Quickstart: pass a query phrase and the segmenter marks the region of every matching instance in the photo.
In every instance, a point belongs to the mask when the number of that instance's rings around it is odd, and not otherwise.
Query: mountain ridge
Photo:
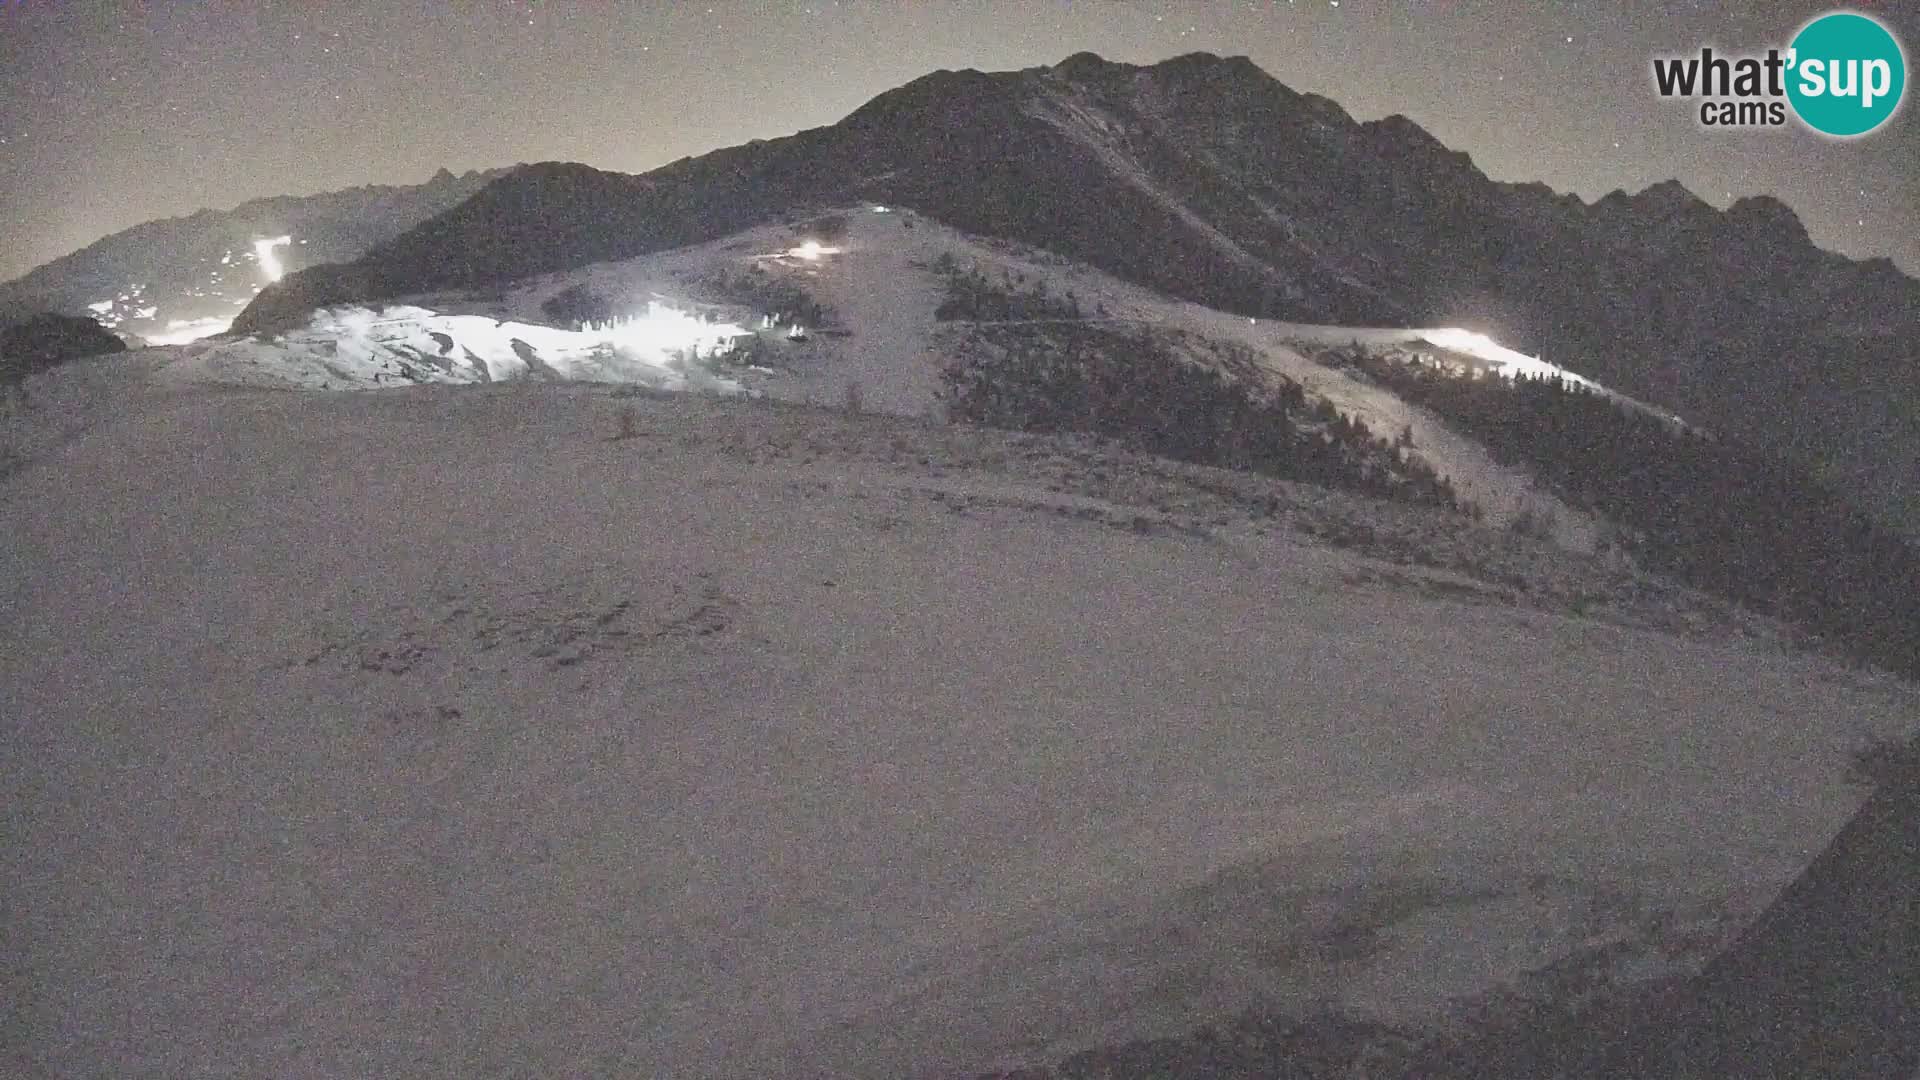
[[[554,161],[519,168],[347,263],[310,267],[263,291],[233,324],[242,333],[297,328],[316,307],[501,282],[700,243],[810,208],[864,201],[908,207],[963,231],[1042,247],[1183,300],[1246,316],[1361,326],[1454,325],[1490,331],[1502,342],[1813,466],[1913,536],[1920,536],[1920,504],[1905,482],[1920,466],[1920,364],[1920,284],[1886,260],[1857,261],[1816,247],[1790,206],[1765,195],[1719,210],[1674,180],[1589,201],[1540,185],[1495,181],[1404,115],[1358,122],[1334,101],[1290,88],[1245,58],[1194,52],[1144,67],[1077,52],[1054,65],[1016,71],[938,70],[877,95],[837,123],[688,158],[636,176]]]
[[[1225,116],[1232,133],[1246,133],[1249,120],[1269,119],[1305,148],[1339,135],[1336,158],[1371,149],[1383,158],[1360,166],[1417,163],[1447,171],[1423,178],[1427,187],[1457,202],[1502,197],[1507,217],[1533,203],[1566,211],[1562,224],[1592,229],[1607,221],[1626,226],[1626,240],[1644,244],[1657,232],[1679,223],[1725,235],[1680,237],[1692,241],[1735,239],[1757,227],[1775,226],[1790,233],[1787,247],[1825,264],[1821,269],[1852,267],[1875,279],[1880,290],[1904,289],[1920,295],[1920,284],[1883,259],[1854,260],[1815,248],[1792,209],[1771,196],[1744,197],[1723,212],[1671,179],[1632,194],[1617,190],[1590,203],[1541,185],[1495,181],[1402,113],[1360,123],[1329,99],[1293,91],[1245,58],[1194,52],[1148,66],[1118,63],[1081,51],[1052,66],[989,74],[976,69],[938,70],[879,94],[837,123],[674,162],[641,175],[653,182],[622,193],[609,183],[600,194],[615,198],[663,195],[672,184],[720,179],[748,170],[771,182],[763,203],[864,194],[885,197],[938,217],[941,206],[914,204],[947,188],[926,177],[901,178],[898,170],[866,171],[874,166],[902,164],[887,157],[902,147],[876,143],[912,120],[935,157],[1043,134],[1030,120],[1065,122],[1061,116],[1035,117],[1031,105],[1060,103],[1059,86],[1089,92],[1096,104],[1122,112],[1133,128],[1099,133],[1126,137],[1166,133],[1136,130],[1145,122],[1193,121],[1228,91],[1250,96],[1239,115]],[[564,267],[574,259],[565,251],[542,261],[469,266],[463,276],[473,281]],[[501,181],[534,197],[551,179],[541,173],[571,163],[547,162]],[[951,207],[982,221],[954,223],[977,232],[1009,208],[993,204],[992,193],[980,205]],[[379,260],[404,260],[410,255],[404,234],[360,260],[363,271]],[[1373,167],[1387,194],[1404,197],[1414,194],[1404,177]],[[622,257],[649,253],[652,238],[606,241]],[[404,287],[402,267],[363,280],[372,289]],[[588,192],[556,189],[535,200],[555,207]],[[996,138],[981,115],[1029,105],[1025,113],[1002,115]],[[1287,300],[1252,313],[1305,318],[1313,312],[1279,309]],[[706,200],[711,208],[738,194],[723,186]],[[1206,154],[1184,154],[1220,160],[1222,147],[1201,144]],[[731,230],[760,221],[706,222]],[[444,227],[413,240],[450,238]],[[626,175],[579,166],[605,178]],[[1208,221],[1230,235],[1234,224]],[[1244,199],[1224,210],[1251,210]],[[971,135],[975,142],[955,145],[958,135]],[[1428,296],[1426,307],[1442,306],[1443,299]],[[1167,146],[1138,148],[1164,155]],[[1075,165],[1087,164],[1080,155],[1068,155]],[[1162,161],[1177,173],[1182,162]]]
[[[228,209],[203,208],[195,212],[145,222],[111,234],[0,285],[0,322],[42,311],[97,316],[114,329],[144,338],[166,333],[169,323],[200,324],[209,332],[230,320],[271,278],[259,264],[255,242],[288,235],[282,254],[308,265],[357,258],[375,244],[452,207],[512,169],[471,170],[458,176],[443,167],[424,183],[411,185],[368,184],[310,195],[282,195],[250,199]]]

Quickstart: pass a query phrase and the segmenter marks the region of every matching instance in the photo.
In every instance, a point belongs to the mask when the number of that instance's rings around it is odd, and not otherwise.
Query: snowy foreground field
[[[0,803],[6,924],[5,1067],[28,1076],[960,1076],[1219,1018],[1257,1001],[1282,1010],[1328,1002],[1416,1027],[1561,958],[1596,955],[1610,979],[1640,979],[1694,963],[1808,862],[1863,798],[1843,777],[1852,749],[1911,724],[1917,695],[1687,616],[1682,598],[1560,555],[1540,555],[1531,593],[1324,545],[1292,524],[1371,512],[1356,501],[1069,444],[759,402],[527,384],[329,395],[270,390],[136,388],[36,445],[35,459],[0,482]],[[1587,618],[1536,599],[1571,582],[1592,587]]]

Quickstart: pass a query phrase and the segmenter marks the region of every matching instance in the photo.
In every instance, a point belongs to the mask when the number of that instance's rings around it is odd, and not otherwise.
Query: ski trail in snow
[[[938,397],[940,357],[932,348],[927,329],[933,324],[940,291],[927,272],[912,265],[913,249],[892,241],[909,230],[896,215],[850,214],[857,223],[841,253],[821,261],[814,277],[805,279],[822,302],[836,309],[854,337],[837,341],[828,390],[830,394],[849,384],[859,385],[865,408],[901,415],[921,415]]]

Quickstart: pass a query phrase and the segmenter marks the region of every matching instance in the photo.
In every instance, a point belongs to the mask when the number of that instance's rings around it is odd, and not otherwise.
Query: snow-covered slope
[[[630,318],[579,331],[470,315],[448,315],[408,305],[318,311],[306,329],[268,339],[248,338],[176,347],[162,374],[170,381],[348,390],[436,383],[485,383],[523,379],[630,383],[665,389],[738,390],[737,384],[713,374],[702,361],[749,332],[656,303],[644,304]]]
[[[737,373],[743,384],[782,400],[841,403],[850,384],[859,386],[865,408],[901,415],[922,416],[935,402],[943,353],[934,333],[942,285],[929,267],[942,250],[973,247],[966,237],[912,214],[868,206],[831,216],[845,221],[845,232],[822,244],[805,225],[761,227],[715,243],[543,278],[507,293],[496,310],[524,318],[538,318],[542,303],[563,289],[576,285],[628,305],[663,296],[725,301],[731,290],[711,285],[712,275],[754,276],[800,290],[833,311],[835,325],[800,342],[787,342],[785,332],[775,334],[778,371]],[[736,317],[758,328],[758,311],[749,300],[734,299]]]
[[[1799,870],[1861,801],[1841,772],[1864,738],[1908,730],[1920,699],[1759,642],[1669,635],[1504,601],[1491,589],[1305,542],[1274,523],[1334,495],[1062,442],[759,402],[565,385],[418,388],[396,393],[299,394],[176,384],[131,387],[0,485],[0,865],[8,915],[5,1067],[25,1075],[588,1076],[951,1075],[1210,1020],[1256,1000],[1284,1008],[1334,1001],[1407,1023],[1557,959],[1586,956],[1608,978],[1689,962]],[[1600,566],[1562,555],[1545,564],[1597,594],[1611,588]]]
[[[1505,347],[1483,334],[1459,328],[1369,328],[1276,323],[1281,333],[1295,343],[1335,347],[1350,345],[1382,350],[1398,349],[1448,359],[1455,367],[1477,369],[1509,378],[1542,378],[1561,381],[1602,395],[1621,406],[1687,428],[1684,418],[1610,389],[1593,380],[1539,358]]]
[[[826,216],[833,232],[821,240],[809,220],[759,228],[710,244],[543,277],[499,293],[440,295],[412,298],[409,303],[440,316],[468,315],[508,321],[495,329],[475,320],[435,330],[416,312],[388,311],[357,319],[391,325],[403,317],[412,319],[408,349],[431,362],[437,348],[429,335],[493,342],[475,349],[518,371],[509,339],[556,334],[530,325],[551,321],[542,304],[568,288],[584,289],[629,312],[663,304],[747,327],[767,342],[759,370],[719,366],[719,380],[780,399],[840,404],[856,391],[865,409],[922,416],[935,406],[941,364],[955,352],[951,335],[962,326],[935,320],[945,285],[933,265],[944,255],[994,276],[1004,273],[1047,285],[1055,295],[1074,294],[1088,317],[1130,325],[1179,329],[1209,340],[1244,342],[1270,370],[1293,380],[1384,437],[1411,430],[1416,451],[1497,525],[1524,515],[1551,522],[1561,545],[1580,552],[1594,549],[1600,525],[1534,483],[1524,471],[1494,462],[1480,446],[1390,393],[1302,355],[1300,343],[1364,341],[1382,346],[1418,343],[1508,370],[1531,370],[1492,341],[1446,328],[1384,330],[1258,322],[1175,300],[1048,253],[962,234],[913,213],[864,205]],[[327,324],[274,345],[243,342],[189,355],[180,373],[192,378],[282,381],[304,386],[400,385],[407,381],[397,364],[423,369],[412,355],[351,344],[345,351],[376,358],[353,368],[329,353]],[[834,326],[810,328],[805,341],[789,341],[785,326],[765,327],[766,295],[793,289],[832,310]],[[592,365],[589,373],[557,362],[570,376],[645,380],[675,386],[685,370],[660,375],[647,367]],[[418,381],[460,380],[471,376],[457,365],[443,373],[425,372]],[[592,344],[559,341],[545,352],[579,352]]]

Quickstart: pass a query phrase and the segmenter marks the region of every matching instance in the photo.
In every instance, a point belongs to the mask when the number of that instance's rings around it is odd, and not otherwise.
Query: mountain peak
[[[1669,212],[1707,208],[1711,206],[1676,179],[1670,179],[1651,185],[1629,199],[1638,208]]]
[[[1454,153],[1423,127],[1405,115],[1397,113],[1363,125],[1394,141],[1432,151],[1450,154]]]
[[[1810,244],[1810,239],[1804,225],[1793,210],[1779,199],[1765,194],[1740,198],[1727,211],[1729,223],[1756,231],[1772,234],[1798,244]]]
[[[1204,50],[1196,50],[1169,58],[1155,66],[1164,67],[1204,67],[1237,66],[1236,61],[1240,64],[1251,64],[1245,56],[1226,57]]]
[[[1182,75],[1222,75],[1229,76],[1253,74],[1265,79],[1270,77],[1247,56],[1239,55],[1225,57],[1206,51],[1196,51],[1175,56],[1146,67],[1107,59],[1094,52],[1082,50],[1067,57],[1047,70],[1074,81],[1123,73],[1153,72],[1178,77]]]
[[[1155,65],[1149,70],[1174,77],[1195,76],[1207,79],[1231,79],[1252,76],[1264,81],[1272,78],[1244,55],[1224,57],[1207,51],[1195,51],[1170,58]]]
[[[1069,79],[1077,79],[1100,75],[1124,66],[1107,60],[1093,51],[1081,51],[1067,57],[1054,66],[1052,70]]]

